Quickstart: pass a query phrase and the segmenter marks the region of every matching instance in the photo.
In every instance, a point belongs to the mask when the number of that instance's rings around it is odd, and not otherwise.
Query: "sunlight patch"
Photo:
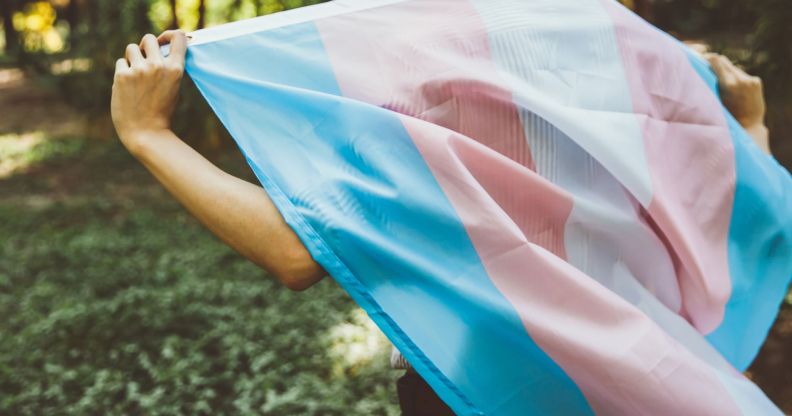
[[[362,309],[358,309],[353,312],[350,320],[339,324],[330,329],[329,335],[331,348],[329,354],[333,362],[333,374],[338,375],[348,372],[355,372],[358,367],[366,365],[376,358],[381,358],[390,345],[387,339]]]
[[[70,73],[75,72],[88,72],[91,68],[91,61],[86,58],[75,58],[71,59],[65,59],[61,61],[53,63],[51,66],[51,72],[56,75],[61,75]]]
[[[43,132],[36,131],[17,134],[10,134],[0,135],[0,179],[5,178],[39,163],[56,158],[74,155],[82,149],[84,144],[83,140],[47,139]]]

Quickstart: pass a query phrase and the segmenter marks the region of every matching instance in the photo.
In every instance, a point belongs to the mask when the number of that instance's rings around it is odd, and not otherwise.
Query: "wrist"
[[[752,137],[756,145],[767,154],[771,154],[769,143],[769,131],[764,123],[759,122],[750,125],[744,126],[744,128],[748,134]]]
[[[145,158],[149,153],[155,149],[155,142],[163,140],[163,138],[174,134],[169,128],[148,128],[142,129],[118,130],[118,136],[122,143],[127,149],[131,155],[138,159]]]
[[[755,127],[760,126],[764,126],[764,118],[765,120],[764,114],[760,116],[742,117],[735,117],[741,126],[746,129]]]

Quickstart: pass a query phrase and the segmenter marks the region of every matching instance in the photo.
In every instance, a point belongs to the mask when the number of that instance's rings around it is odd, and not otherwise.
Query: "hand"
[[[743,127],[747,127],[759,124],[764,124],[765,110],[765,104],[761,79],[755,76],[751,76],[733,64],[729,59],[722,55],[707,52],[704,56],[710,64],[718,77],[722,101],[727,108]]]
[[[704,57],[710,64],[718,78],[722,102],[735,118],[752,137],[757,146],[770,155],[769,140],[769,134],[764,122],[766,107],[761,79],[755,76],[751,76],[733,64],[729,59],[724,56],[712,53],[704,53]]]
[[[119,137],[124,145],[134,154],[152,135],[147,133],[170,130],[170,119],[177,101],[180,81],[184,71],[184,63],[186,48],[186,35],[180,31],[166,31],[157,38],[150,34],[145,35],[139,45],[131,44],[126,47],[125,57],[117,60],[112,92],[111,109],[112,119]],[[171,43],[170,55],[165,59],[160,52],[160,44]]]

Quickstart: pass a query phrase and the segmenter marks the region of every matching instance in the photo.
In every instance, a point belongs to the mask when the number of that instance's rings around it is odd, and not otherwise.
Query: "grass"
[[[176,203],[116,143],[76,142],[45,145],[27,159],[28,165],[0,181],[0,315],[0,414],[29,415],[54,414],[199,414],[344,415],[397,414],[393,381],[399,375],[387,368],[388,344],[345,294],[329,278],[303,294],[289,292],[210,235]],[[238,155],[223,158],[223,166],[242,175],[249,175]]]

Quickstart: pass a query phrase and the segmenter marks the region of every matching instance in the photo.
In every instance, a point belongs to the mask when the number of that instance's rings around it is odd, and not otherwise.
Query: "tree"
[[[72,33],[76,33],[79,29],[77,27],[79,23],[80,12],[80,8],[77,0],[70,0],[64,11],[64,20],[68,23],[69,27],[70,36],[69,37],[69,44],[72,45],[73,43],[73,36],[71,36]]]
[[[788,40],[792,39],[792,26],[789,22],[792,18],[792,10],[786,0],[759,0],[749,3],[759,16],[752,44],[755,51],[753,64],[765,79],[768,85],[776,85],[777,87],[767,91],[770,98],[788,99],[792,93],[792,83],[789,79],[789,75],[792,71],[792,43]]]
[[[4,0],[0,3],[0,7],[2,12],[4,36],[5,36],[5,51],[7,55],[15,55],[19,49],[19,36],[14,27],[13,22],[13,16],[16,11],[18,11],[20,4],[18,0]]]
[[[179,27],[179,23],[177,13],[177,0],[170,0],[170,5],[172,16],[172,18],[170,26],[171,29],[178,29]]]
[[[199,0],[198,11],[198,20],[197,29],[201,29],[205,27],[205,21],[206,9],[205,0]]]

